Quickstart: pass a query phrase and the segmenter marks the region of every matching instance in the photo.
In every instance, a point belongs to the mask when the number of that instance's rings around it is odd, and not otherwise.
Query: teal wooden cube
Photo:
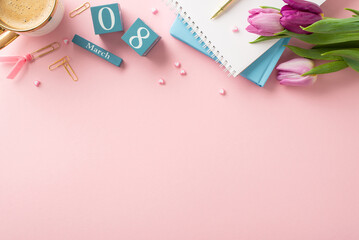
[[[123,23],[121,14],[121,10],[119,4],[115,3],[114,4],[110,4],[92,7],[91,8],[91,12],[94,29],[96,35],[101,34],[116,32],[120,32],[124,30],[123,27]]]
[[[122,37],[122,41],[123,40],[133,49],[141,56],[146,56],[149,52],[156,44],[160,39],[161,37],[158,35],[150,28],[139,18],[132,24],[132,25],[128,30]]]

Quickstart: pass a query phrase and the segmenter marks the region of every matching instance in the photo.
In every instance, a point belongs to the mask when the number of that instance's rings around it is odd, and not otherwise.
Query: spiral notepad
[[[237,0],[226,9],[224,13],[214,20],[209,19],[227,0],[164,0],[174,9],[175,13],[180,15],[184,22],[188,23],[187,27],[192,29],[196,34],[197,41],[205,43],[204,48],[208,47],[208,51],[213,53],[212,58],[217,58],[217,62],[228,71],[230,75],[237,76],[259,57],[278,41],[274,40],[253,44],[248,43],[258,38],[257,35],[247,32],[245,29],[248,24],[247,20],[249,15],[248,10],[262,6],[270,6],[279,8],[285,4],[282,0]],[[238,26],[241,31],[235,34],[230,30],[235,26]],[[326,0],[313,0],[311,1],[321,5]]]

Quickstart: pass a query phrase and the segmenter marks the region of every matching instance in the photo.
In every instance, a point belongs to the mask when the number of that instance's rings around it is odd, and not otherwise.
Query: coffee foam
[[[18,30],[29,30],[35,28],[45,22],[50,15],[53,9],[55,4],[55,0],[0,0],[0,22],[6,27]]]

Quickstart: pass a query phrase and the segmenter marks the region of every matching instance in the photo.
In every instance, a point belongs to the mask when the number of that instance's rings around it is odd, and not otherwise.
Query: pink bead
[[[181,70],[180,72],[180,76],[181,75],[183,76],[187,74],[185,70]]]
[[[33,56],[30,54],[26,54],[25,56],[26,60],[30,62],[31,61],[33,60]]]
[[[41,83],[41,82],[36,80],[36,81],[33,82],[33,84],[37,87],[39,87]]]
[[[232,32],[237,33],[235,32],[239,32],[239,30],[237,26],[235,26],[232,28]]]
[[[174,65],[176,68],[180,68],[181,67],[181,63],[179,62],[175,62]]]
[[[226,93],[227,92],[223,89],[220,89],[219,92],[220,95],[225,95]]]
[[[163,79],[159,79],[158,83],[161,85],[165,85],[165,80]]]
[[[153,10],[151,10],[154,15],[156,15],[158,13],[158,9],[154,8],[151,9]]]
[[[69,39],[65,38],[63,41],[65,45],[68,45],[69,43]]]

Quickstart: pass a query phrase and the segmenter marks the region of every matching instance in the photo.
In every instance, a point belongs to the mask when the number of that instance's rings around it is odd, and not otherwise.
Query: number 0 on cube
[[[101,34],[116,32],[120,32],[123,31],[123,23],[121,14],[121,10],[119,4],[115,3],[116,4],[111,4],[92,7],[91,8],[91,12],[94,29],[96,35]]]

